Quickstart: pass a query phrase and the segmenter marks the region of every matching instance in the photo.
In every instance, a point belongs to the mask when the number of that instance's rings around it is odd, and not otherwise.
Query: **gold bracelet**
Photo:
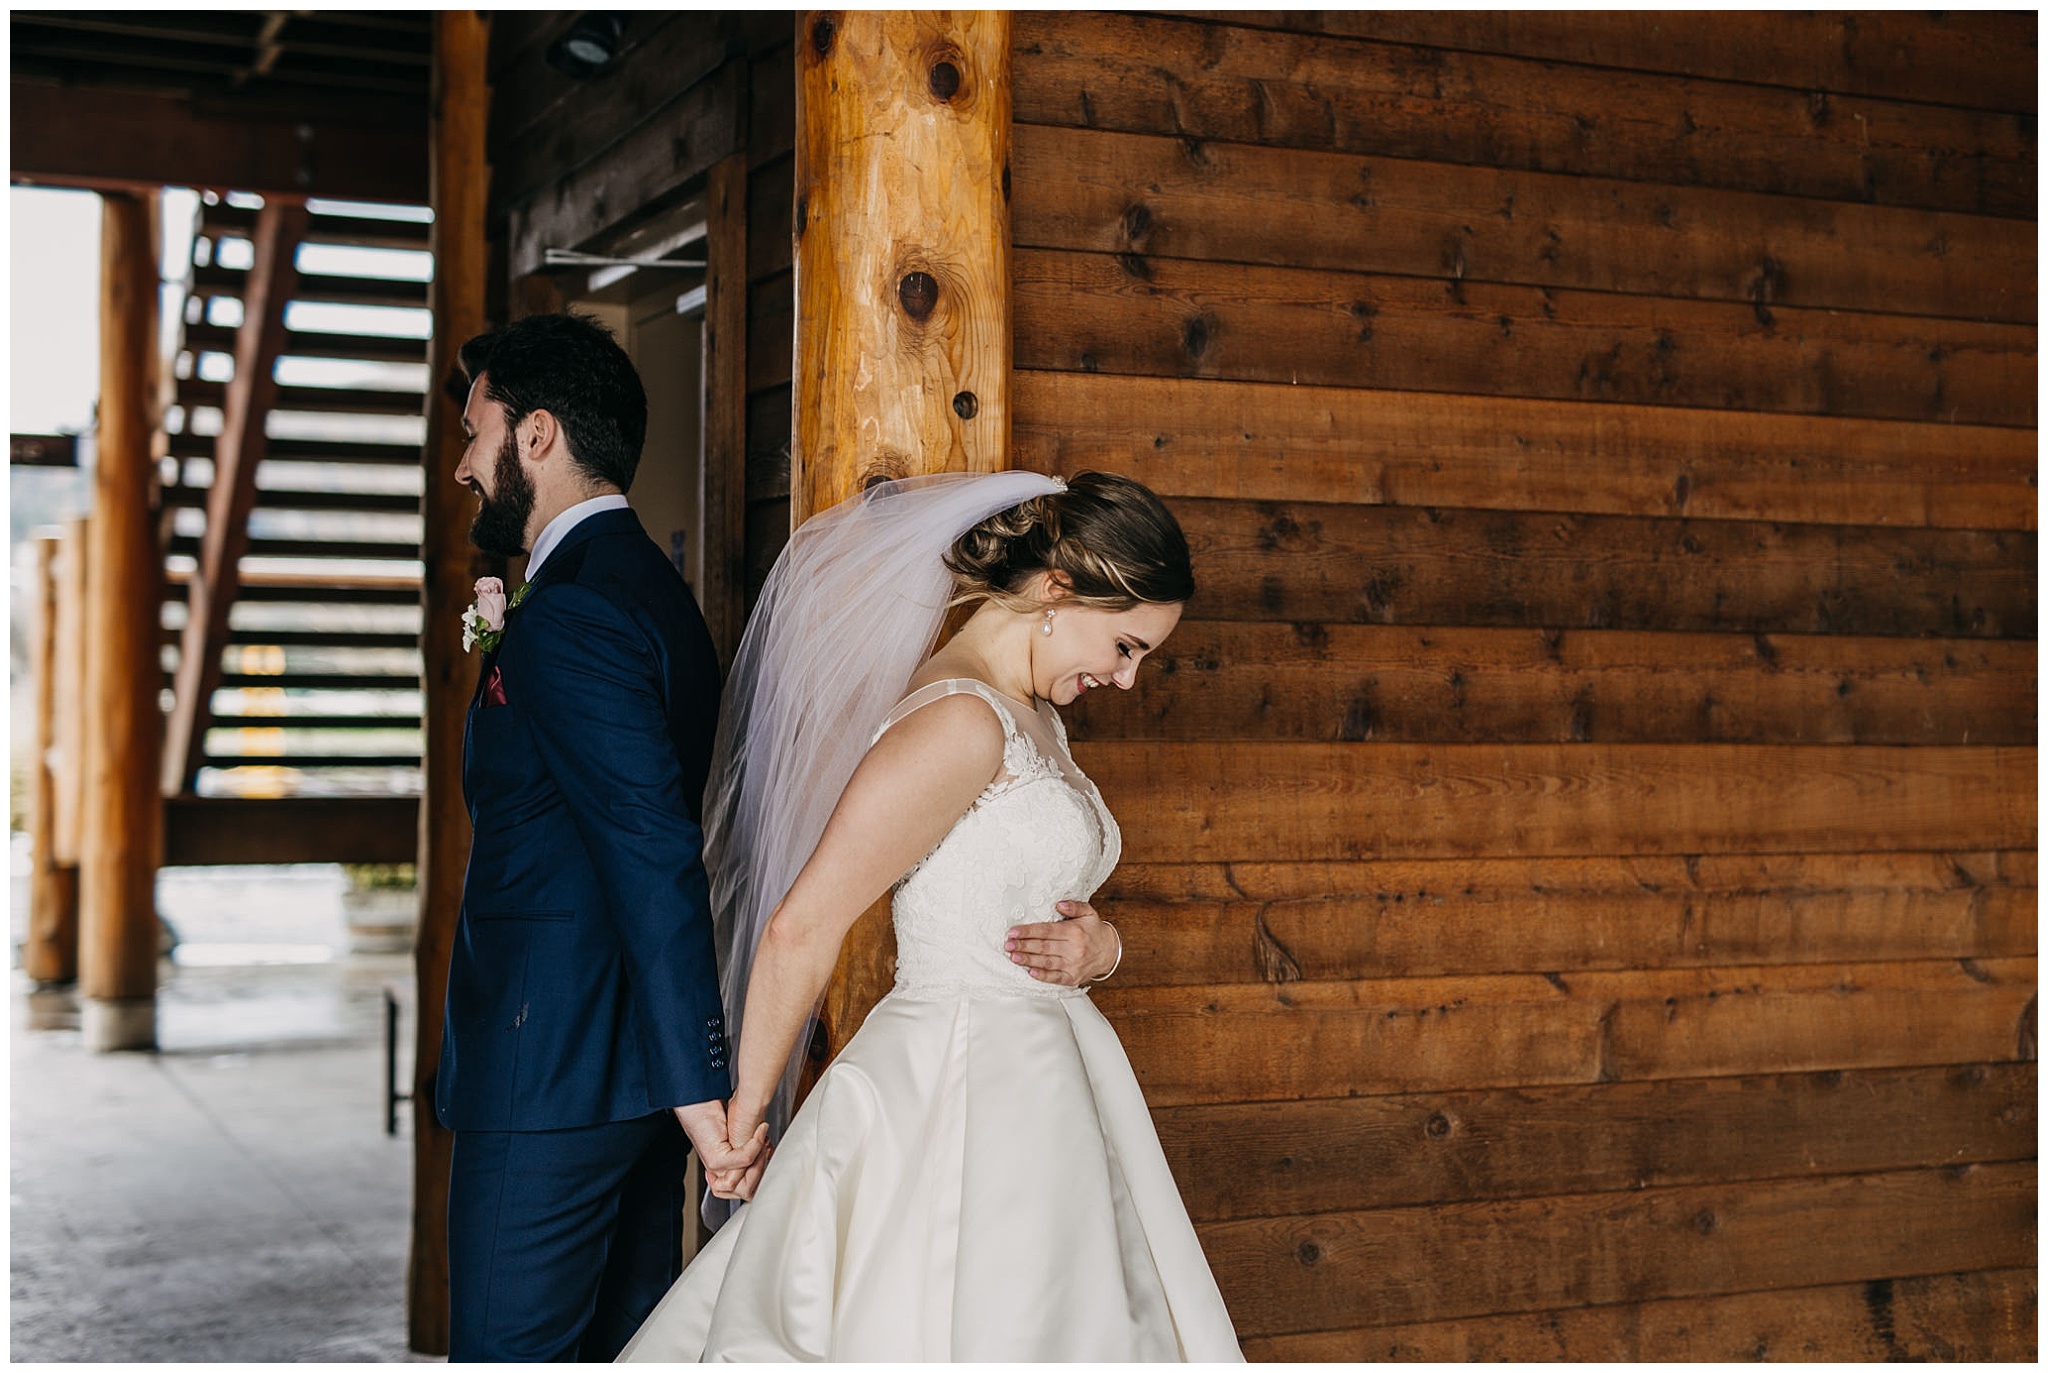
[[[1124,949],[1120,933],[1111,922],[1104,920],[1100,922],[1110,929],[1117,937],[1117,955],[1110,970],[1097,977],[1090,979],[1091,983],[1099,983],[1105,981],[1115,973],[1120,965]]]

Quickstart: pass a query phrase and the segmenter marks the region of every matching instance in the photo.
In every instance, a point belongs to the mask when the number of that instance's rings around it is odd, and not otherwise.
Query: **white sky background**
[[[93,193],[10,187],[10,430],[15,433],[79,432],[90,428],[97,392],[100,202]]]

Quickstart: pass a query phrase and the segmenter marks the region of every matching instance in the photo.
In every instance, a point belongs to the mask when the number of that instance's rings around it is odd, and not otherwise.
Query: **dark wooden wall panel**
[[[700,189],[713,162],[742,152],[747,162],[745,593],[749,606],[788,535],[789,360],[793,330],[790,232],[794,137],[794,13],[767,11],[637,12],[628,16],[618,56],[601,79],[577,82],[546,65],[545,53],[576,19],[576,13],[510,11],[499,15],[493,29],[491,68],[494,90],[490,126],[494,232],[513,231],[497,245],[513,277],[540,272],[543,247],[577,247],[616,236],[633,222]]]
[[[1016,463],[1045,472],[1124,471],[1168,496],[1191,537],[1199,586],[1185,622],[1126,693],[1096,694],[1068,714],[1080,757],[1121,819],[1129,858],[1100,899],[1120,916],[1130,955],[1097,999],[1122,1036],[1253,1358],[2032,1358],[2036,1117],[2036,278],[2033,15],[1369,12],[1019,14],[1015,25]]]

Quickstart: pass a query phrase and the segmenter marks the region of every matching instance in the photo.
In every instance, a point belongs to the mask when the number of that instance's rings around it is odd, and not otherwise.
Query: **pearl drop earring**
[[[1053,632],[1053,619],[1056,612],[1049,608],[1045,613],[1045,617],[1040,630],[1041,634],[1049,637]]]

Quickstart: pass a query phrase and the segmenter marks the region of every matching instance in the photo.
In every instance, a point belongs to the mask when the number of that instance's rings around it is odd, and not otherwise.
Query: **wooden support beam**
[[[158,277],[155,196],[106,195],[102,227],[99,435],[93,481],[88,595],[86,609],[85,810],[80,869],[80,973],[85,1046],[98,1051],[153,1048],[158,926],[154,891],[161,821],[157,776],[162,726],[158,653],[161,562],[152,497],[157,477],[151,455],[152,399],[156,382]]]
[[[797,523],[880,478],[944,471],[997,471],[1008,465],[1011,340],[1009,215],[1010,21],[1007,12],[817,12],[799,17],[796,239],[798,296],[792,480]]]
[[[266,798],[176,796],[166,799],[164,861],[167,866],[233,865],[320,862],[397,864],[415,862],[417,855],[419,801],[408,796],[365,796]]]
[[[308,225],[306,209],[272,202],[260,210],[254,237],[254,259],[243,294],[244,316],[237,332],[234,377],[227,383],[196,573],[189,583],[189,614],[182,641],[173,704],[162,760],[161,790],[168,796],[189,791],[201,763],[212,695],[218,686],[230,612],[238,592],[240,559],[249,548],[249,515],[256,502],[256,473],[267,452],[266,419],[279,395],[274,369],[285,338],[284,314],[297,282],[296,251]]]
[[[812,11],[798,15],[795,236],[797,296],[791,466],[791,516],[794,525],[882,479],[948,471],[998,471],[1009,466],[1011,340],[1009,192],[1011,20],[1007,12]],[[866,913],[846,940],[820,1014],[827,1052],[839,1050],[890,985],[894,946],[885,901]]]
[[[52,764],[54,755],[59,564],[62,556],[60,537],[46,534],[33,539],[33,574],[29,589],[30,675],[33,698],[33,727],[27,777],[28,817],[32,851],[29,933],[20,958],[27,977],[41,985],[73,982],[77,974],[77,868],[60,863],[55,855],[56,793]]]
[[[72,868],[79,866],[83,832],[86,649],[85,624],[88,577],[89,519],[81,515],[66,522],[62,533],[55,630],[55,685],[53,737],[54,758],[52,851],[59,863]]]
[[[14,183],[136,189],[174,184],[218,191],[254,191],[270,199],[315,196],[394,203],[419,203],[426,192],[423,130],[405,123],[340,123],[326,117],[296,121],[255,109],[240,113],[201,110],[185,100],[158,94],[15,81],[11,85],[12,136],[10,175]],[[357,108],[376,108],[376,101],[357,101]]]
[[[478,557],[466,539],[471,505],[451,477],[464,443],[460,420],[463,402],[441,383],[456,370],[460,344],[484,330],[489,254],[484,223],[489,174],[484,141],[491,96],[486,71],[490,20],[472,9],[436,13],[430,131],[433,279],[431,290],[433,330],[429,351],[422,538],[423,780],[418,832],[420,911],[415,956],[418,1006],[414,1086],[414,1207],[407,1294],[409,1348],[422,1354],[445,1354],[449,1348],[447,1204],[453,1137],[436,1119],[433,1103],[447,981],[472,833],[462,794],[463,719],[475,681],[475,660],[462,651],[460,614],[472,597]]]
[[[706,296],[702,341],[702,508],[705,545],[699,601],[722,667],[729,667],[741,637],[744,614],[745,554],[745,481],[747,390],[745,377],[748,261],[748,173],[744,153],[725,158],[712,169],[707,201]]]

